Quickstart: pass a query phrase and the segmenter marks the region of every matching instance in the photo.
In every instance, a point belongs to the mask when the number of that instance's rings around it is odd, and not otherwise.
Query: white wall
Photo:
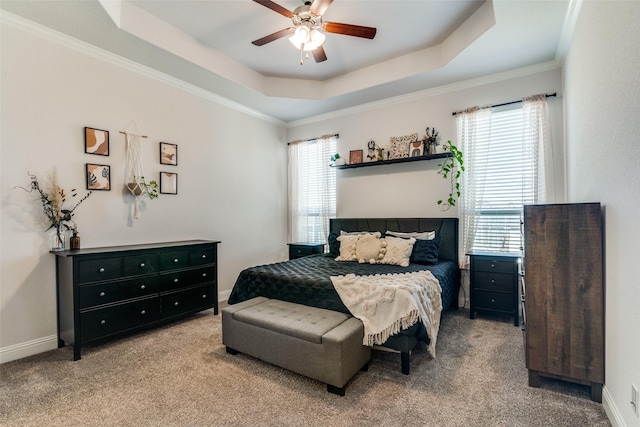
[[[606,406],[614,425],[640,426],[640,419],[632,411],[630,402],[632,382],[640,388],[640,291],[635,266],[640,249],[638,214],[640,206],[640,105],[640,51],[637,44],[640,39],[640,2],[583,2],[579,17],[565,65],[563,76],[566,102],[566,120],[568,199],[572,202],[600,201],[605,207],[606,353],[605,381],[606,385],[604,399],[614,403],[613,407]]]
[[[55,268],[42,207],[36,196],[12,187],[29,185],[27,172],[36,173],[42,182],[55,166],[61,184],[69,194],[71,188],[79,189],[79,197],[85,193],[85,162],[111,165],[112,191],[95,191],[77,210],[75,217],[84,247],[181,240],[196,238],[219,240],[219,289],[224,293],[231,289],[240,270],[251,265],[284,259],[286,255],[286,141],[284,124],[221,104],[210,95],[160,74],[16,18],[2,23],[2,90],[0,200],[1,235],[0,272],[0,362],[55,347],[56,321]],[[120,133],[134,119],[142,132],[150,136],[141,143],[146,177],[158,179],[160,170],[178,173],[178,195],[160,195],[159,199],[143,203],[139,220],[132,220],[132,196],[123,192],[125,175],[125,139]],[[110,153],[109,157],[84,154],[83,126],[110,130]],[[159,141],[178,144],[178,167],[159,165]]]

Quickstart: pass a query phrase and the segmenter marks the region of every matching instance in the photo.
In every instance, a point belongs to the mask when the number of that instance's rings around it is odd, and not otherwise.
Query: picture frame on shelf
[[[363,150],[361,149],[359,150],[351,150],[350,153],[349,160],[349,164],[357,164],[362,163],[363,159]]]
[[[90,154],[106,156],[109,156],[109,131],[90,127],[84,127],[84,141],[85,153]]]
[[[160,164],[167,165],[177,166],[178,162],[178,145],[170,143],[163,142],[159,142],[160,150]]]
[[[160,172],[160,193],[163,194],[174,194],[174,195],[178,194],[178,174],[170,172]]]
[[[106,165],[90,163],[86,163],[86,169],[85,173],[86,177],[86,186],[87,190],[107,191],[111,191],[110,165]]]
[[[409,143],[409,157],[420,157],[426,154],[424,148],[425,148],[425,144],[423,140],[419,140],[417,141],[413,141]]]

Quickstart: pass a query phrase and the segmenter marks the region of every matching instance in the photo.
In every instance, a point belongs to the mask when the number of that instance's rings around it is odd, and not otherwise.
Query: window
[[[521,107],[504,110],[477,109],[457,116],[458,136],[462,143],[462,149],[465,157],[466,171],[462,176],[461,220],[463,233],[463,247],[464,251],[490,251],[519,252],[522,247],[520,222],[523,205],[543,202],[545,198],[544,168],[539,167],[544,163],[544,145],[550,145],[546,105],[546,98],[543,109],[532,111],[526,103]]]
[[[336,153],[337,135],[305,141],[290,143],[288,151],[289,182],[289,242],[311,242],[326,243],[329,231],[329,218],[336,217],[336,171],[328,165],[332,154]]]

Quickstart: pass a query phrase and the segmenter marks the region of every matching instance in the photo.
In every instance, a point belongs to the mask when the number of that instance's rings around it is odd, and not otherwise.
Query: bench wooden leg
[[[229,354],[233,355],[237,355],[239,352],[236,350],[232,348],[227,346],[226,348],[226,352]]]
[[[410,371],[410,354],[407,352],[401,352],[401,366],[402,374],[407,375],[409,375]]]
[[[345,387],[338,387],[328,384],[327,385],[327,391],[334,394],[341,396],[344,396],[345,394]]]
[[[363,372],[367,372],[369,368],[369,362],[367,362],[360,370]]]

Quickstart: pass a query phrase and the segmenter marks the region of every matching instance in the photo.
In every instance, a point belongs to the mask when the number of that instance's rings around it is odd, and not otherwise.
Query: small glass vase
[[[66,236],[66,232],[62,229],[61,225],[59,225],[53,229],[54,231],[51,236],[51,245],[52,251],[65,251]]]

